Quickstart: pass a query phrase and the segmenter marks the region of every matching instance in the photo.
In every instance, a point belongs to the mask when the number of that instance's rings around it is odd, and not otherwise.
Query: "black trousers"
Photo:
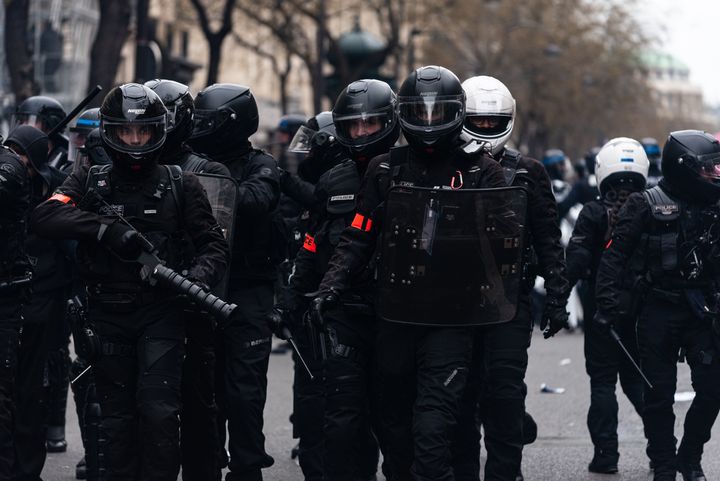
[[[456,481],[479,481],[480,461],[480,434],[479,425],[483,424],[487,454],[484,479],[488,481],[514,481],[521,467],[524,432],[526,386],[524,380],[528,362],[527,351],[530,345],[533,324],[529,296],[523,296],[520,300],[516,316],[512,321],[474,328],[474,337],[472,366],[467,388],[464,393],[460,418],[453,442],[453,464]]]
[[[186,355],[183,365],[182,384],[181,443],[182,465],[182,476],[184,481],[209,481],[214,480],[217,472],[217,454],[219,449],[218,432],[216,427],[217,407],[215,400],[215,341],[213,324],[215,320],[204,314],[189,310],[183,312],[187,338],[185,347]]]
[[[229,300],[237,304],[240,314],[233,323],[218,334],[216,374],[217,399],[219,410],[218,421],[220,446],[225,446],[225,424],[227,420],[228,443],[230,455],[229,472],[225,479],[229,481],[262,481],[261,469],[271,466],[275,460],[265,452],[265,438],[263,434],[263,414],[267,391],[267,374],[271,344],[271,333],[266,317],[273,305],[273,282],[256,281],[245,285],[230,285]]]
[[[67,298],[66,291],[64,290],[57,294],[60,300],[47,320],[50,331],[49,336],[50,343],[48,347],[49,351],[47,355],[47,406],[46,417],[48,430],[47,435],[47,440],[61,440],[65,438],[66,412],[70,378],[69,379],[71,361],[69,351],[69,327],[65,319],[65,302]]]
[[[591,396],[587,419],[587,424],[596,455],[618,458],[618,406],[615,392],[618,378],[623,391],[637,412],[642,416],[643,406],[643,382],[641,377],[613,339],[606,333],[598,330],[592,320],[595,314],[594,297],[587,305],[584,339],[584,347],[586,371],[590,378]],[[629,321],[617,321],[615,328],[624,344],[636,360],[638,359],[637,342],[634,323]]]
[[[177,302],[173,299],[163,300],[129,312],[118,312],[100,308],[92,297],[89,301],[89,316],[94,322],[103,346],[103,355],[94,367],[97,394],[102,412],[102,426],[106,438],[104,449],[107,481],[133,480],[176,481],[180,466],[179,434],[180,386],[185,334]]]
[[[293,396],[293,436],[299,440],[299,448],[298,459],[305,481],[321,481],[323,474],[323,455],[325,400],[325,390],[323,368],[323,362],[320,356],[313,352],[313,344],[306,329],[298,329],[293,332],[294,339],[315,379],[311,380],[301,362],[293,351],[294,365]]]
[[[376,474],[379,457],[379,449],[374,430],[376,409],[372,383],[374,371],[374,347],[376,324],[374,313],[366,306],[344,306],[327,313],[327,328],[328,356],[324,367],[326,386],[324,425],[324,480],[329,481],[353,481],[370,479]]]
[[[674,433],[674,417],[673,406],[676,387],[678,354],[680,347],[686,350],[686,358],[691,370],[692,385],[696,395],[686,415],[684,426],[684,433],[677,455],[685,460],[700,462],[704,444],[711,438],[711,430],[720,409],[720,352],[718,339],[712,332],[710,323],[696,318],[684,300],[674,299],[666,294],[650,293],[638,320],[637,331],[642,366],[654,389],[645,386],[643,420],[648,441],[647,453],[655,466],[655,470],[675,470],[676,440]]]
[[[11,479],[14,460],[14,436],[15,396],[15,382],[18,360],[19,339],[21,324],[21,307],[22,303],[16,291],[0,293],[0,479]]]
[[[32,299],[23,308],[23,326],[20,341],[18,371],[16,382],[17,402],[15,424],[15,462],[13,479],[34,481],[40,478],[46,458],[46,418],[48,411],[48,399],[49,391],[45,385],[46,364],[51,346],[53,342],[52,336],[62,330],[63,318],[60,314],[64,309],[64,290],[32,294]]]
[[[460,402],[465,389],[472,352],[472,330],[468,328],[450,328],[404,325],[379,321],[376,345],[376,363],[378,367],[378,400],[380,407],[381,437],[389,479],[393,481],[451,481],[455,479],[451,465],[450,441],[455,429]]]

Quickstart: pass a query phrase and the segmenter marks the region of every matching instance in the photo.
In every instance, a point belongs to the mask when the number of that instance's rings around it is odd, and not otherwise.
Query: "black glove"
[[[107,227],[100,240],[105,246],[122,259],[127,260],[136,260],[142,252],[142,248],[143,244],[139,233],[135,230],[124,224],[119,222],[115,222]]]
[[[317,294],[312,301],[310,307],[310,319],[313,324],[319,328],[323,328],[325,323],[324,316],[327,312],[327,311],[338,305],[339,299],[339,293],[333,289],[330,290],[317,293]]]
[[[545,304],[541,320],[540,327],[543,332],[544,339],[547,339],[553,336],[562,329],[569,327],[568,321],[569,315],[566,310],[565,303],[562,303],[552,298],[547,298]]]
[[[267,314],[266,319],[271,330],[277,338],[285,341],[292,337],[289,329],[288,312],[283,308],[275,305],[272,310]]]
[[[610,331],[613,327],[613,323],[610,317],[603,314],[597,311],[593,319],[594,326],[601,332],[609,335]]]

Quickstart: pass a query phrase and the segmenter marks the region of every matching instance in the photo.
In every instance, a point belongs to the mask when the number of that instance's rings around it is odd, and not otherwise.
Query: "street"
[[[592,475],[587,472],[587,465],[592,456],[592,448],[585,422],[589,399],[589,381],[584,371],[583,338],[581,332],[563,333],[547,341],[536,330],[530,353],[530,364],[526,379],[528,387],[527,409],[538,422],[538,440],[524,449],[523,470],[526,481],[551,481],[603,480],[644,481],[653,479],[648,467],[641,421],[625,397],[620,395],[619,434],[621,455],[618,475]],[[291,408],[291,360],[288,354],[271,356],[268,401],[265,412],[265,430],[268,451],[275,459],[275,465],[263,472],[266,481],[302,480],[300,468],[290,458],[290,450],[295,444],[288,418]],[[82,453],[73,402],[70,398],[68,409],[68,452],[49,455],[43,474],[44,481],[68,481],[74,479],[75,465]],[[703,464],[708,479],[720,479],[720,429],[716,424],[711,442],[706,446]],[[686,364],[680,364],[678,371],[678,393],[691,391],[689,371]],[[682,421],[690,403],[684,400],[676,403],[676,437],[682,436]],[[565,393],[541,393],[542,383],[553,388],[565,388]]]

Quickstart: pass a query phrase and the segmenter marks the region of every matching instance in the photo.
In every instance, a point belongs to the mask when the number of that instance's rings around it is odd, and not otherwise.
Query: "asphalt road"
[[[621,457],[619,475],[595,475],[587,472],[587,465],[593,453],[585,422],[589,399],[589,382],[584,370],[583,335],[579,332],[561,334],[547,341],[536,333],[530,352],[530,364],[526,380],[528,387],[527,409],[535,418],[539,426],[538,440],[524,450],[523,469],[527,481],[575,481],[579,480],[600,481],[647,481],[652,479],[644,451],[645,447],[641,421],[624,396],[619,396],[620,414],[619,433]],[[275,459],[275,465],[265,471],[265,481],[303,480],[300,469],[290,458],[289,453],[294,443],[288,418],[291,407],[291,362],[289,354],[271,356],[268,401],[265,413],[265,430],[268,451]],[[81,447],[72,399],[68,407],[68,436],[69,448],[66,453],[49,455],[43,475],[45,481],[73,481],[75,464],[81,456]],[[715,426],[713,439],[706,445],[703,465],[708,479],[720,479],[720,428]],[[685,364],[680,364],[678,375],[678,392],[691,391],[689,371]],[[690,402],[676,402],[676,437],[682,436],[682,421]],[[566,391],[561,394],[542,393],[540,387],[544,383],[552,387],[562,387]]]

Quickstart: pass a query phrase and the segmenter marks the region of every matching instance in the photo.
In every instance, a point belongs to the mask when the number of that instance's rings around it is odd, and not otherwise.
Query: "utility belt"
[[[87,287],[87,292],[88,298],[92,305],[106,311],[119,313],[132,312],[152,304],[156,302],[174,297],[176,295],[170,291],[154,288],[148,289],[148,287],[132,283],[115,283],[111,284],[99,284]]]

